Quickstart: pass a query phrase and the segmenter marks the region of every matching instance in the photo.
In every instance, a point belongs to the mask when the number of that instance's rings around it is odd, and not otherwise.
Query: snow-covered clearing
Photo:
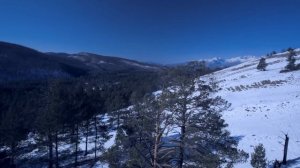
[[[233,136],[240,137],[239,148],[244,150],[249,153],[252,153],[255,145],[262,143],[266,149],[266,153],[268,161],[272,161],[276,159],[282,160],[283,154],[284,134],[288,134],[290,138],[288,152],[288,160],[296,159],[300,157],[300,71],[296,71],[283,73],[278,73],[287,65],[286,57],[280,56],[265,59],[268,64],[267,71],[259,71],[255,68],[260,60],[249,61],[214,73],[213,75],[219,83],[219,85],[222,89],[218,94],[232,104],[231,108],[223,113],[224,120],[229,124],[228,128]],[[237,165],[236,167],[251,167],[249,163]],[[209,78],[212,75],[208,75],[203,78]],[[299,63],[299,54],[296,63]]]

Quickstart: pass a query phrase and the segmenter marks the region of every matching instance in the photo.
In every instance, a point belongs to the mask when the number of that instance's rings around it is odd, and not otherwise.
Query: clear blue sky
[[[144,61],[163,63],[175,63],[209,57],[227,57],[247,55],[261,55],[274,50],[279,50],[289,47],[300,47],[300,0],[0,0],[0,40],[25,45],[42,51],[65,52],[73,53],[83,51],[96,53],[104,55],[117,56]]]

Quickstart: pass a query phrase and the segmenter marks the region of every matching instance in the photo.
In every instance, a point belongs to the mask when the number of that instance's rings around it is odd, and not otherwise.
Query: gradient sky
[[[161,63],[175,63],[213,57],[230,57],[248,55],[261,55],[274,50],[280,50],[289,47],[300,47],[300,0],[0,0],[0,40],[25,45],[41,51],[66,52],[72,53],[84,51],[106,55],[123,57],[143,61]]]

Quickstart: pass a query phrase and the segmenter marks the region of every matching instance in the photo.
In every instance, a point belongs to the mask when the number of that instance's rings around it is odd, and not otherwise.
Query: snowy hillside
[[[300,165],[300,108],[300,71],[296,71],[284,73],[279,73],[287,63],[286,58],[282,53],[265,60],[268,64],[267,71],[258,71],[256,68],[258,60],[249,61],[214,73],[213,75],[219,83],[219,85],[222,89],[218,94],[233,104],[229,110],[224,112],[223,116],[228,124],[232,135],[240,138],[239,147],[249,153],[252,153],[254,149],[253,147],[261,143],[265,146],[268,161],[272,161],[276,159],[282,160],[283,154],[284,133],[287,133],[290,137],[288,153],[288,160],[296,159],[294,163],[298,161],[298,168]],[[249,163],[245,165],[238,165],[235,167],[251,167]],[[298,54],[296,63],[300,62]],[[205,78],[212,76],[208,74]],[[290,167],[297,167],[295,164]]]
[[[267,158],[270,163],[273,163],[275,159],[282,160],[283,154],[284,134],[288,134],[290,138],[288,154],[289,167],[294,168],[300,167],[300,106],[300,71],[296,71],[284,73],[280,73],[280,70],[284,69],[287,63],[286,58],[286,53],[281,53],[265,59],[268,64],[267,71],[258,71],[256,68],[258,64],[259,60],[253,58],[245,62],[202,77],[202,79],[206,79],[214,77],[217,81],[222,90],[217,93],[232,104],[231,108],[223,113],[224,120],[229,124],[228,128],[232,136],[236,137],[239,141],[239,149],[243,149],[250,154],[254,151],[254,146],[262,143],[266,149]],[[234,166],[238,168],[252,167],[249,158],[247,163],[242,163]],[[300,56],[298,54],[296,63],[300,63]]]

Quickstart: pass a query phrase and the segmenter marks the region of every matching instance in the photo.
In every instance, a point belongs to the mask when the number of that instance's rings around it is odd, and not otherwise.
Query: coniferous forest
[[[221,165],[231,166],[236,163],[247,159],[248,155],[244,152],[237,149],[237,142],[226,130],[226,123],[221,117],[222,110],[229,108],[230,104],[220,97],[211,97],[211,95],[219,89],[213,78],[208,84],[196,78],[211,71],[201,62],[192,62],[188,64],[166,68],[154,72],[140,71],[134,71],[119,73],[83,76],[72,78],[51,78],[47,80],[28,81],[1,83],[1,113],[0,142],[3,155],[8,155],[7,159],[3,161],[3,165],[22,167],[67,167],[92,166],[100,162],[106,163],[111,167],[191,167],[198,165],[205,167],[217,167]],[[111,131],[115,134],[115,143],[105,150],[105,144],[111,137]],[[30,153],[35,149],[40,155]],[[161,90],[154,94],[156,90]]]

